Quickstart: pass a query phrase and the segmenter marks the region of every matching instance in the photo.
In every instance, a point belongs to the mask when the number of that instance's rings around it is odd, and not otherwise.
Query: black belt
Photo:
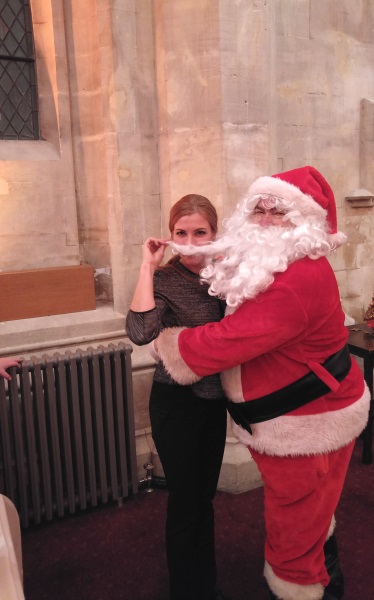
[[[236,403],[228,400],[227,409],[234,421],[252,434],[250,425],[272,419],[292,411],[332,391],[328,386],[312,372],[311,372],[294,382],[272,393],[256,399],[245,402]],[[338,382],[342,381],[350,371],[351,363],[351,359],[348,347],[346,344],[342,349],[328,358],[322,365]]]

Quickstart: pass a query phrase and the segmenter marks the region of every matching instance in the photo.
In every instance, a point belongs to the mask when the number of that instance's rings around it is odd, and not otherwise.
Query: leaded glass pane
[[[39,133],[35,61],[30,4],[29,0],[0,0],[0,139],[8,140],[12,139],[39,139]]]

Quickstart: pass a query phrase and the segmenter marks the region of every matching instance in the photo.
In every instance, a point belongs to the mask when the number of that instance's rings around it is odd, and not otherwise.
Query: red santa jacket
[[[353,358],[350,372],[340,384],[320,366],[326,359],[344,346],[348,337],[335,276],[326,258],[315,260],[306,257],[291,264],[285,272],[276,274],[273,284],[254,299],[245,301],[233,314],[227,315],[222,321],[191,329],[169,329],[162,332],[157,343],[159,355],[173,379],[184,385],[190,384],[207,375],[220,372],[224,389],[229,399],[235,402],[249,402],[284,387],[312,371],[330,387],[331,392],[285,415],[252,426],[253,436],[233,423],[233,433],[244,443],[264,453],[275,455],[317,454],[334,450],[345,445],[359,435],[367,421],[370,396],[359,367]]]

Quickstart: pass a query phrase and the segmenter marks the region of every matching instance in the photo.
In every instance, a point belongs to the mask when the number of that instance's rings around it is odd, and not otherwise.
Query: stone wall
[[[2,270],[14,270],[90,262],[96,271],[97,311],[3,324],[3,353],[39,351],[71,344],[125,338],[124,319],[137,278],[143,240],[150,235],[168,235],[166,224],[170,207],[180,196],[193,191],[209,196],[216,205],[221,219],[229,214],[255,177],[311,163],[324,174],[335,190],[340,228],[348,233],[349,242],[331,258],[337,277],[345,310],[359,321],[371,299],[374,287],[372,266],[374,209],[369,202],[359,208],[345,198],[361,188],[374,192],[374,71],[371,64],[374,40],[374,5],[364,0],[281,0],[270,2],[263,0],[200,0],[31,0],[36,46],[42,140],[35,142],[0,141],[0,218]],[[147,442],[149,423],[147,405],[153,366],[146,349],[134,348],[133,360],[140,470],[150,451]],[[240,492],[242,455],[229,437],[225,463],[235,474],[229,486]]]
[[[348,244],[337,252],[331,259],[339,284],[344,307],[356,320],[360,320],[374,290],[374,279],[371,265],[374,248],[373,244],[374,208],[368,207],[356,208],[344,199],[357,189],[366,188],[374,192],[373,164],[373,115],[372,102],[364,101],[374,97],[374,72],[370,65],[373,48],[374,5],[365,1],[352,5],[348,0],[304,1],[283,0],[276,3],[274,25],[276,52],[275,94],[277,99],[276,118],[276,145],[277,171],[286,170],[302,164],[312,164],[324,174],[335,193],[338,212],[339,227],[348,235]]]

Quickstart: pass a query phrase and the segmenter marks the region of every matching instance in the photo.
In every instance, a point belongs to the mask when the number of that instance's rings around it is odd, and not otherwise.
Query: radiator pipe
[[[148,462],[143,465],[143,466],[146,472],[146,476],[142,479],[139,482],[140,485],[144,483],[146,483],[147,486],[145,491],[149,493],[153,491],[152,484],[152,474],[154,467],[153,463]]]

